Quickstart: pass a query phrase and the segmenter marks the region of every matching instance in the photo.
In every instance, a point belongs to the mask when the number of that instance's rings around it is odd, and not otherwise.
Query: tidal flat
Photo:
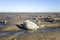
[[[48,29],[42,29],[38,30],[35,32],[28,32],[24,31],[14,32],[5,32],[3,36],[3,33],[0,33],[1,35],[0,36],[0,40],[16,40],[14,39],[19,40],[60,40],[60,28],[58,31],[58,28],[54,29],[46,28]],[[47,32],[47,30],[48,30],[48,31]]]
[[[58,12],[55,13],[54,11],[53,13],[51,12],[47,13],[49,12],[45,13],[44,12],[42,13],[20,13],[16,12],[18,13],[13,12],[15,13],[10,12],[12,13],[8,12],[10,13],[6,12],[0,12],[0,40],[60,40],[60,13]],[[31,32],[24,30],[21,29],[16,26],[16,24],[20,24],[19,25],[23,23],[25,20],[30,20],[35,23],[40,27],[37,31]],[[43,25],[43,27],[40,26]]]

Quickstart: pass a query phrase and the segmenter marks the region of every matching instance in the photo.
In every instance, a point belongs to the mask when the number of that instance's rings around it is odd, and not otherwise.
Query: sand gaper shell
[[[39,26],[36,24],[28,20],[27,20],[22,24],[26,27],[25,28],[32,30],[36,30],[39,29]]]

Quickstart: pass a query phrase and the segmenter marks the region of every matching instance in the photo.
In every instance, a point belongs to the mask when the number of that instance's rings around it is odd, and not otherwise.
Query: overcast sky
[[[60,0],[0,0],[0,12],[60,12]]]

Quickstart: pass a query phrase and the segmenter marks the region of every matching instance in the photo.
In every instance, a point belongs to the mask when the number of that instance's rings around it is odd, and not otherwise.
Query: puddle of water
[[[5,36],[9,33],[0,33],[0,36]]]

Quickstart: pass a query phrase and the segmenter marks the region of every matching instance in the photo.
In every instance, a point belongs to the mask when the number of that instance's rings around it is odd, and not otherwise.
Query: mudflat
[[[48,13],[14,13],[10,12],[12,13],[4,12],[5,13],[1,12],[0,13],[0,40],[60,40],[60,13],[56,12],[57,13],[53,12],[52,14],[52,12]],[[30,32],[23,30],[22,30],[16,26],[16,24],[20,24],[19,25],[25,21],[26,20],[30,20],[35,23],[40,27],[40,29],[34,32]]]

